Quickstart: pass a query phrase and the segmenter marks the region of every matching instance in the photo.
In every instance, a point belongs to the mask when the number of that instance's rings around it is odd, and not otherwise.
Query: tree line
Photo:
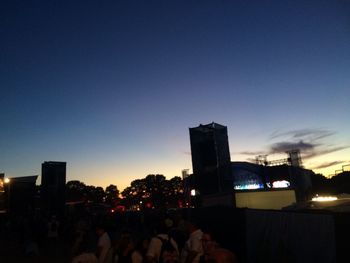
[[[99,204],[105,204],[113,207],[122,206],[128,209],[137,210],[141,210],[157,208],[172,208],[185,207],[190,203],[188,189],[184,188],[183,180],[179,177],[175,177],[168,180],[164,175],[158,174],[149,174],[145,178],[132,181],[130,185],[120,192],[116,185],[111,184],[104,189],[101,187],[96,187],[91,185],[87,185],[82,182],[75,180],[67,182],[66,187],[66,202],[85,202]],[[312,194],[333,194],[350,193],[350,172],[346,171],[329,179],[320,174],[311,173],[312,189]]]
[[[341,173],[328,179],[321,174],[316,174],[312,173],[311,176],[312,186],[314,195],[315,194],[325,194],[329,195],[329,194],[333,195],[345,193],[349,193],[350,195],[350,171],[345,171]]]
[[[158,208],[164,208],[181,207],[185,205],[183,183],[181,178],[177,177],[167,180],[164,175],[158,174],[151,174],[142,179],[137,179],[131,182],[131,184],[121,192],[118,189],[116,185],[111,184],[105,188],[87,185],[77,180],[69,181],[66,184],[66,202],[83,202],[101,204],[106,204],[112,207],[123,206],[129,209],[138,210]]]

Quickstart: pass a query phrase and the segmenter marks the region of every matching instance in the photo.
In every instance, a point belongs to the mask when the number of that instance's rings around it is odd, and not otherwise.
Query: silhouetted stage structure
[[[189,129],[191,145],[193,174],[184,176],[185,193],[191,189],[195,189],[195,193],[193,206],[197,207],[192,213],[203,220],[203,225],[207,224],[218,232],[222,243],[237,253],[241,262],[348,262],[347,242],[343,242],[350,237],[349,225],[350,217],[350,198],[344,198],[333,203],[324,204],[311,200],[312,185],[310,176],[313,172],[302,167],[300,152],[296,149],[292,149],[287,153],[287,158],[268,162],[266,156],[257,156],[255,163],[243,162],[231,162],[227,131],[227,127],[214,122]]]
[[[305,169],[301,166],[301,160],[299,151],[294,149],[288,152],[288,158],[268,162],[265,156],[257,156],[256,163],[242,162],[231,162],[227,130],[226,126],[214,122],[209,124],[203,125],[189,129],[190,135],[193,174],[187,177],[184,182],[185,188],[191,189],[195,189],[199,195],[201,206],[224,205],[239,207],[270,209],[280,209],[293,203],[304,201],[310,198],[311,184],[310,175],[312,171]]]

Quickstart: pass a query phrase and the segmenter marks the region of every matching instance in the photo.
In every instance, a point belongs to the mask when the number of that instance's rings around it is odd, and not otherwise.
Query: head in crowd
[[[204,229],[203,231],[202,240],[201,238],[204,254],[208,254],[212,252],[214,250],[218,248],[219,248],[219,244],[217,242],[215,237],[215,233],[212,230],[208,229]]]
[[[188,221],[187,220],[185,226],[186,228],[186,232],[187,230],[188,234],[190,234],[199,229],[199,223],[198,225],[197,220],[193,219],[192,219]]]
[[[133,241],[131,237],[131,235],[123,234],[125,235],[122,235],[117,245],[117,249],[116,247],[117,252],[121,255],[126,254],[134,249],[134,245]]]
[[[147,250],[149,246],[149,242],[150,242],[149,238],[144,237],[140,239],[139,240],[136,245],[135,249],[141,253],[142,254],[146,254]]]
[[[104,224],[97,224],[95,228],[96,230],[96,234],[99,236],[101,236],[106,232]]]
[[[165,234],[169,233],[170,230],[173,226],[173,221],[171,219],[167,218],[163,220],[160,220],[159,224],[156,226],[156,230],[157,234]]]

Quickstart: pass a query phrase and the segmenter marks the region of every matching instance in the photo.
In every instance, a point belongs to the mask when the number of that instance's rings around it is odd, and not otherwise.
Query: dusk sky
[[[45,161],[67,161],[67,180],[79,180],[87,184],[98,186],[116,185],[122,191],[132,180],[156,173],[163,174],[168,178],[181,175],[181,169],[192,169],[188,128],[214,121],[227,126],[232,161],[248,161],[260,154],[268,154],[268,160],[284,158],[286,149],[301,149],[304,167],[328,175],[350,163],[350,1],[246,1],[206,0],[108,1],[0,1],[0,171],[11,177],[41,174],[41,163]]]

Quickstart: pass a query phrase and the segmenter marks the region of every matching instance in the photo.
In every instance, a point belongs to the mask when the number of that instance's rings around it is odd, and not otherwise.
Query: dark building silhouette
[[[66,174],[66,162],[58,162],[51,161],[42,163],[41,193],[42,211],[47,214],[53,214],[62,215],[64,211],[65,201],[65,196]]]
[[[37,195],[36,186],[36,182],[38,175],[33,175],[35,176],[30,176],[10,178],[10,181],[4,185],[6,198],[7,202],[7,212],[12,215],[27,215],[31,214],[35,211],[36,207],[36,193]]]
[[[5,183],[4,181],[5,175],[4,173],[0,173],[0,213],[6,212],[5,211],[6,207],[5,198],[5,194],[4,187]]]
[[[221,193],[232,190],[231,163],[227,131],[227,127],[213,122],[209,124],[188,129],[190,133],[190,138],[192,158],[193,173],[196,187],[202,195]]]

